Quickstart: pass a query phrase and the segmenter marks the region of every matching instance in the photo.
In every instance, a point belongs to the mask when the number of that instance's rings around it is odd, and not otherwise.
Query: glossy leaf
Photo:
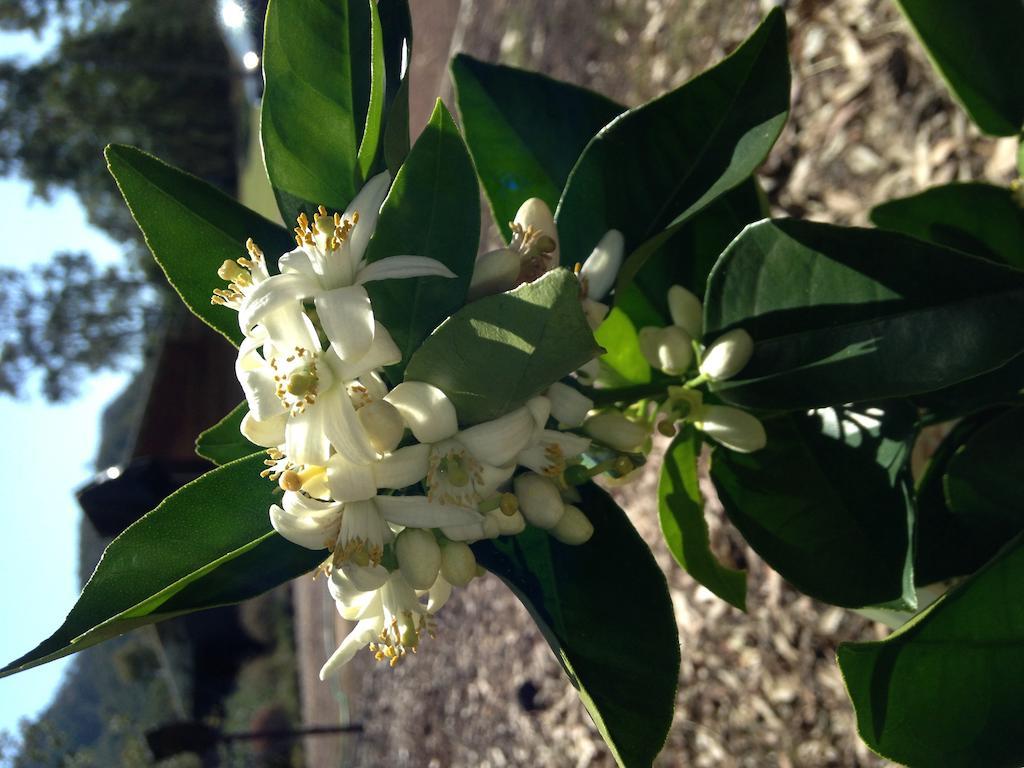
[[[637,336],[639,329],[622,309],[614,306],[594,333],[596,342],[608,351],[600,357],[603,367],[602,380],[613,378],[615,386],[626,386],[651,382],[652,369],[640,350]]]
[[[842,227],[791,220],[775,220],[749,226],[725,251],[709,278],[705,307],[705,334],[711,338],[732,327],[744,327],[755,341],[753,357],[737,378],[714,386],[720,397],[748,407],[797,409],[901,396],[938,390],[995,369],[1024,351],[1024,272],[892,232]]]
[[[583,499],[580,505],[595,527],[591,541],[579,546],[562,545],[542,530],[531,528],[517,537],[474,544],[474,550],[480,563],[501,578],[527,607],[566,672],[620,766],[650,766],[664,743],[671,723],[680,660],[678,636],[666,582],[651,553],[620,508],[603,490],[589,484],[580,488]]]
[[[704,501],[699,487],[697,466],[701,442],[693,430],[689,429],[678,433],[665,454],[658,489],[659,517],[663,535],[670,551],[680,566],[705,587],[740,610],[745,610],[746,586],[746,572],[723,566],[711,551],[708,526],[704,516]]]
[[[267,511],[275,499],[274,485],[258,478],[264,456],[262,452],[211,471],[168,497],[155,509],[128,528],[109,545],[95,571],[62,626],[39,646],[0,670],[0,676],[6,676],[70,654],[143,625],[186,612],[245,599],[314,568],[324,558],[324,554],[274,542],[279,537],[271,528]]]
[[[624,232],[627,253],[639,249],[625,263],[618,284],[627,285],[649,255],[689,218],[747,178],[762,162],[784,126],[789,107],[789,72],[784,14],[775,8],[750,38],[724,61],[668,94],[624,114],[603,129],[588,145],[569,177],[557,211],[562,263],[568,265],[583,261],[607,229],[616,228]]]
[[[246,255],[245,243],[250,236],[262,247],[271,266],[275,266],[279,255],[295,247],[290,233],[247,208],[200,179],[175,168],[138,149],[122,145],[111,145],[104,150],[108,167],[149,247],[168,280],[191,311],[204,322],[236,345],[242,340],[236,311],[210,303],[213,289],[226,287],[216,271],[225,260],[233,260]]]
[[[913,432],[914,410],[904,403],[892,403],[883,410],[871,408],[858,411],[844,408],[822,409],[812,416],[795,414],[766,420],[767,447],[752,454],[741,454],[719,447],[712,456],[711,475],[730,521],[763,559],[803,593],[838,606],[856,607],[886,604],[912,608],[915,604],[910,557],[913,518],[908,459]]]
[[[357,154],[370,96],[370,23],[369,0],[339,3],[328,0],[271,0],[267,9],[263,57],[265,81],[261,118],[261,135],[268,175],[278,195],[283,219],[288,222],[301,210],[311,211],[321,204],[332,210],[343,210],[354,196],[360,182]]]
[[[222,465],[249,455],[261,450],[260,446],[254,445],[240,433],[240,427],[242,420],[249,410],[247,402],[243,401],[216,424],[205,430],[196,439],[196,454],[218,465]]]
[[[470,150],[497,224],[507,240],[511,234],[509,225],[522,202],[531,197],[541,198],[554,210],[564,185],[579,155],[598,131],[626,109],[595,92],[535,73],[511,67],[483,62],[461,53],[452,60],[451,68],[459,112]]]
[[[385,74],[384,43],[380,17],[378,13],[376,0],[369,0],[371,45],[370,54],[370,88],[365,123],[357,154],[357,164],[360,178],[367,179],[372,173],[382,133],[385,104]]]
[[[396,255],[415,255],[438,260],[454,272],[455,278],[428,277],[382,280],[367,283],[376,319],[388,329],[403,354],[403,364],[434,329],[464,303],[478,249],[480,220],[478,187],[470,158],[456,126],[442,103],[438,101],[432,116],[396,178],[382,208],[375,235],[370,242],[366,257],[369,262]],[[394,368],[394,380],[400,380],[403,366]]]
[[[1024,210],[1015,201],[1009,189],[982,183],[956,183],[930,189],[916,195],[890,201],[871,210],[871,220],[879,227],[903,233],[992,260],[1024,268]]]
[[[1019,597],[1024,578],[1024,543],[1019,537],[992,562],[887,639],[875,642],[841,644],[837,658],[857,714],[859,734],[874,751],[901,764],[941,768],[1012,767],[1024,765],[1024,742],[1020,737],[1020,693],[1024,688],[1024,602]]]
[[[1024,352],[998,368],[976,377],[965,380],[947,388],[917,396],[913,399],[919,406],[928,410],[934,421],[959,418],[990,406],[1024,403]]]
[[[471,424],[496,418],[518,407],[601,352],[582,313],[577,279],[565,269],[558,269],[508,292],[483,298],[468,305],[445,321],[413,355],[406,370],[406,379],[430,382],[440,388],[452,400],[462,423]]]
[[[897,0],[925,47],[933,63],[970,116],[985,133],[1002,136],[1016,135],[1024,124],[1024,72],[1020,65],[1020,41],[1024,23],[1024,6],[1017,0],[990,0],[981,3],[958,0]]]

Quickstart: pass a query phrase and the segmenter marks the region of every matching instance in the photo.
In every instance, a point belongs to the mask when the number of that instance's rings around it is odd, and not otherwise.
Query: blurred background
[[[187,315],[171,297],[103,163],[103,145],[128,142],[202,177],[271,217],[258,145],[261,26],[266,3],[253,0],[0,0],[0,399],[0,419],[9,438],[0,447],[10,481],[2,546],[0,662],[18,657],[58,627],[109,540],[171,490],[209,468],[192,453],[192,439],[239,401],[228,344]],[[248,603],[166,622],[0,682],[0,764],[14,766],[147,766],[164,754],[166,766],[612,766],[613,760],[526,611],[495,578],[484,578],[461,591],[441,614],[439,636],[412,661],[390,671],[361,654],[339,680],[321,685],[315,673],[345,631],[322,584],[303,579]],[[873,204],[955,179],[1006,182],[1014,177],[1016,141],[981,138],[938,80],[908,26],[888,0],[728,0],[411,0],[416,38],[412,63],[413,132],[424,123],[438,94],[454,109],[445,63],[455,51],[539,71],[592,88],[632,106],[680,84],[733,50],[774,3],[784,5],[790,25],[794,108],[789,124],[760,175],[776,214],[863,225]],[[683,648],[676,717],[661,766],[873,766],[885,764],[859,743],[833,655],[838,641],[883,636],[883,629],[854,614],[803,598],[767,568],[722,522],[721,509],[710,504],[713,545],[724,560],[750,569],[749,614],[737,612],[683,575],[660,543],[651,476],[616,492],[668,575]],[[630,621],[626,607],[609,605],[608,621]],[[610,562],[609,578],[630,578]]]

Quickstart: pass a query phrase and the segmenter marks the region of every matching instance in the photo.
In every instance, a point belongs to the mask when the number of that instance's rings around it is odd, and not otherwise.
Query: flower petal
[[[387,279],[395,279],[430,276],[448,278],[457,277],[450,269],[439,261],[427,257],[408,255],[398,255],[389,257],[372,262],[360,269],[355,278],[355,282],[360,285],[373,281]]]
[[[365,464],[375,461],[377,456],[362,425],[359,420],[350,398],[344,389],[339,388],[320,397],[314,408],[323,412],[322,429],[328,440],[337,452],[356,464]]]
[[[295,497],[299,494],[286,493],[283,501],[285,508],[275,505],[270,507],[270,518],[273,528],[288,541],[312,550],[326,549],[336,541],[341,524],[342,508],[340,504],[325,504],[319,505],[290,503],[289,497]]]
[[[339,566],[343,572],[356,588],[362,591],[368,592],[379,589],[386,583],[389,577],[389,573],[385,567],[379,564],[375,565],[359,566],[350,561]]]
[[[551,414],[563,427],[578,427],[582,425],[593,406],[593,401],[572,387],[560,382],[556,382],[549,387],[547,394],[551,404]]]
[[[358,213],[359,219],[349,237],[350,256],[356,265],[362,260],[368,243],[375,230],[381,207],[388,193],[391,180],[390,174],[386,171],[369,178],[344,212],[344,218],[350,218],[354,213]]]
[[[430,444],[417,444],[401,448],[385,456],[379,461],[372,464],[375,482],[378,488],[400,489],[421,481],[426,476],[429,466]]]
[[[467,295],[467,301],[473,301],[484,296],[508,290],[514,287],[521,267],[519,255],[505,247],[482,255],[475,262],[470,284]]]
[[[318,283],[318,276],[312,264],[310,256],[305,247],[297,247],[296,249],[284,254],[279,258],[278,265],[279,271],[283,274],[298,274],[303,276],[312,283]]]
[[[316,293],[319,289],[319,285],[300,272],[274,275],[256,285],[246,297],[239,311],[239,326],[247,336],[254,325],[265,324],[266,317],[279,308],[288,304],[293,304]]]
[[[401,360],[401,353],[390,334],[382,324],[375,322],[374,327],[373,340],[365,355],[357,360],[343,359],[333,345],[330,347],[328,359],[336,375],[343,380],[350,381],[361,377],[377,368],[394,364]]]
[[[338,502],[346,502],[366,500],[376,495],[377,487],[374,481],[374,473],[370,464],[357,464],[350,461],[340,453],[335,453],[327,463],[327,480],[332,498]]]
[[[451,584],[444,579],[444,577],[439,575],[435,581],[434,585],[429,589],[426,610],[428,614],[434,614],[445,604],[450,597],[452,590]]]
[[[332,568],[328,583],[328,589],[335,601],[339,614],[348,621],[358,621],[373,616],[381,615],[383,612],[380,592],[376,589],[367,591],[359,589],[356,585],[344,572],[341,568]]]
[[[385,520],[397,525],[419,528],[434,528],[479,523],[482,516],[474,510],[462,507],[431,502],[424,496],[377,496],[376,501],[378,511]]]
[[[236,363],[236,374],[249,408],[253,419],[264,421],[286,413],[284,404],[277,395],[277,383],[274,379],[272,370],[263,358],[256,352],[254,347],[247,349],[247,340],[242,343]]]
[[[285,440],[285,430],[288,414],[282,410],[281,412],[264,420],[257,420],[250,411],[243,417],[240,427],[241,434],[252,443],[266,448],[277,447],[283,444]]]
[[[369,350],[373,340],[375,325],[369,297],[361,286],[345,286],[321,293],[315,298],[314,303],[325,334],[342,360],[351,362],[360,360]]]
[[[474,457],[486,463],[494,465],[504,465],[511,461],[528,443],[535,427],[535,422],[528,408],[522,407],[495,420],[476,425],[460,432],[456,439],[466,447]]]
[[[322,667],[319,674],[320,680],[326,680],[327,676],[337,671],[351,660],[360,649],[364,647],[376,637],[383,628],[383,616],[361,620],[346,637],[335,652]]]
[[[285,453],[295,464],[314,465],[321,466],[326,464],[330,455],[330,444],[324,432],[324,406],[319,403],[289,416],[285,429]]]
[[[611,229],[606,232],[584,263],[579,274],[579,278],[586,288],[586,296],[596,301],[602,299],[614,286],[623,259],[624,247],[624,236],[619,230]]]
[[[417,441],[421,443],[435,443],[453,436],[458,430],[457,416],[454,406],[441,390],[428,383],[415,381],[405,381],[396,387],[384,398],[399,410]]]

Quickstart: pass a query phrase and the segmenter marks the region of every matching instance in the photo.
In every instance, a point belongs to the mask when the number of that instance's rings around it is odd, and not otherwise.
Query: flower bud
[[[582,300],[582,307],[585,318],[592,331],[596,331],[606,318],[610,310],[609,305],[585,297]]]
[[[520,260],[517,254],[507,248],[503,248],[480,255],[475,264],[467,297],[467,301],[473,301],[484,296],[505,291],[514,287],[520,270]]]
[[[454,586],[464,587],[476,576],[476,560],[471,548],[463,542],[445,541],[441,546],[441,560],[440,571],[445,580]]]
[[[434,536],[430,531],[422,529],[406,528],[396,538],[395,549],[400,571],[411,587],[420,590],[429,589],[434,583],[441,567],[442,557],[441,550]]]
[[[668,375],[677,376],[682,375],[688,369],[693,358],[693,351],[692,340],[688,333],[679,326],[673,325],[661,330],[657,346],[658,368]]]
[[[658,327],[648,326],[640,329],[637,336],[638,343],[641,353],[650,366],[657,368],[661,365],[658,352],[662,329]]]
[[[563,513],[563,503],[557,488],[552,481],[534,473],[527,473],[516,477],[513,483],[515,493],[519,501],[519,508],[525,519],[534,526],[547,530],[557,524]]]
[[[550,402],[550,414],[564,427],[577,427],[582,425],[588,413],[593,407],[593,401],[572,387],[557,381],[549,387],[546,394]]]
[[[695,339],[701,338],[702,330],[702,304],[698,297],[682,286],[674,285],[669,288],[667,298],[670,314],[674,325],[680,327]]]
[[[550,207],[540,198],[530,198],[522,203],[515,216],[514,223],[519,225],[525,229],[529,227],[555,240],[555,247],[557,247],[557,230]]]
[[[728,406],[706,405],[699,410],[699,417],[693,420],[697,428],[729,449],[743,453],[749,453],[766,447],[766,434],[763,424],[753,415],[740,409]]]
[[[522,513],[517,510],[510,515],[505,513],[499,509],[489,511],[487,518],[493,518],[499,530],[499,535],[505,536],[510,535],[516,535],[522,532],[525,528],[526,523]]]
[[[752,355],[753,349],[753,341],[749,333],[742,329],[738,328],[725,333],[713,342],[704,354],[700,368],[700,373],[715,381],[725,380],[737,374],[747,363]]]
[[[364,406],[357,411],[357,415],[374,449],[383,454],[391,453],[399,445],[405,430],[405,425],[400,412],[395,406],[384,400],[377,400]]]
[[[601,300],[614,286],[623,259],[624,247],[624,236],[619,230],[611,229],[606,232],[582,266],[579,274],[584,296],[593,300]]]
[[[596,440],[618,451],[629,452],[639,450],[648,437],[648,431],[645,426],[632,421],[619,412],[612,411],[591,416],[584,425],[584,431]]]
[[[583,544],[590,539],[594,531],[593,526],[583,512],[573,505],[565,505],[563,516],[559,521],[550,531],[551,535],[564,544],[573,545]]]

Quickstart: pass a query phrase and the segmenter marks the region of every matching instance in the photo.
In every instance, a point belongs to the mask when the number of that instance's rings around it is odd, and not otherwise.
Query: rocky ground
[[[921,48],[890,0],[802,0],[783,4],[790,24],[794,108],[789,124],[763,170],[763,180],[778,214],[863,225],[872,204],[954,179],[1010,180],[1016,144],[980,137],[931,70]],[[833,654],[839,641],[883,636],[883,629],[853,614],[804,598],[765,566],[723,522],[720,507],[709,504],[714,546],[723,558],[750,570],[749,612],[742,615],[682,574],[661,543],[653,504],[655,477],[651,475],[617,493],[669,578],[683,648],[675,722],[658,766],[874,766],[886,764],[860,744]],[[612,760],[575,693],[525,610],[497,579],[488,576],[458,594],[440,615],[441,632],[415,659],[392,671],[374,664],[367,653],[352,664],[346,683],[354,719],[364,722],[366,733],[345,745],[342,764],[356,766],[611,766]],[[773,3],[727,0],[465,0],[438,4],[458,9],[452,49],[529,68],[599,90],[631,105],[678,85],[721,58],[747,35]],[[629,621],[618,606],[609,606],[608,621]],[[629,578],[610,563],[609,578]]]

